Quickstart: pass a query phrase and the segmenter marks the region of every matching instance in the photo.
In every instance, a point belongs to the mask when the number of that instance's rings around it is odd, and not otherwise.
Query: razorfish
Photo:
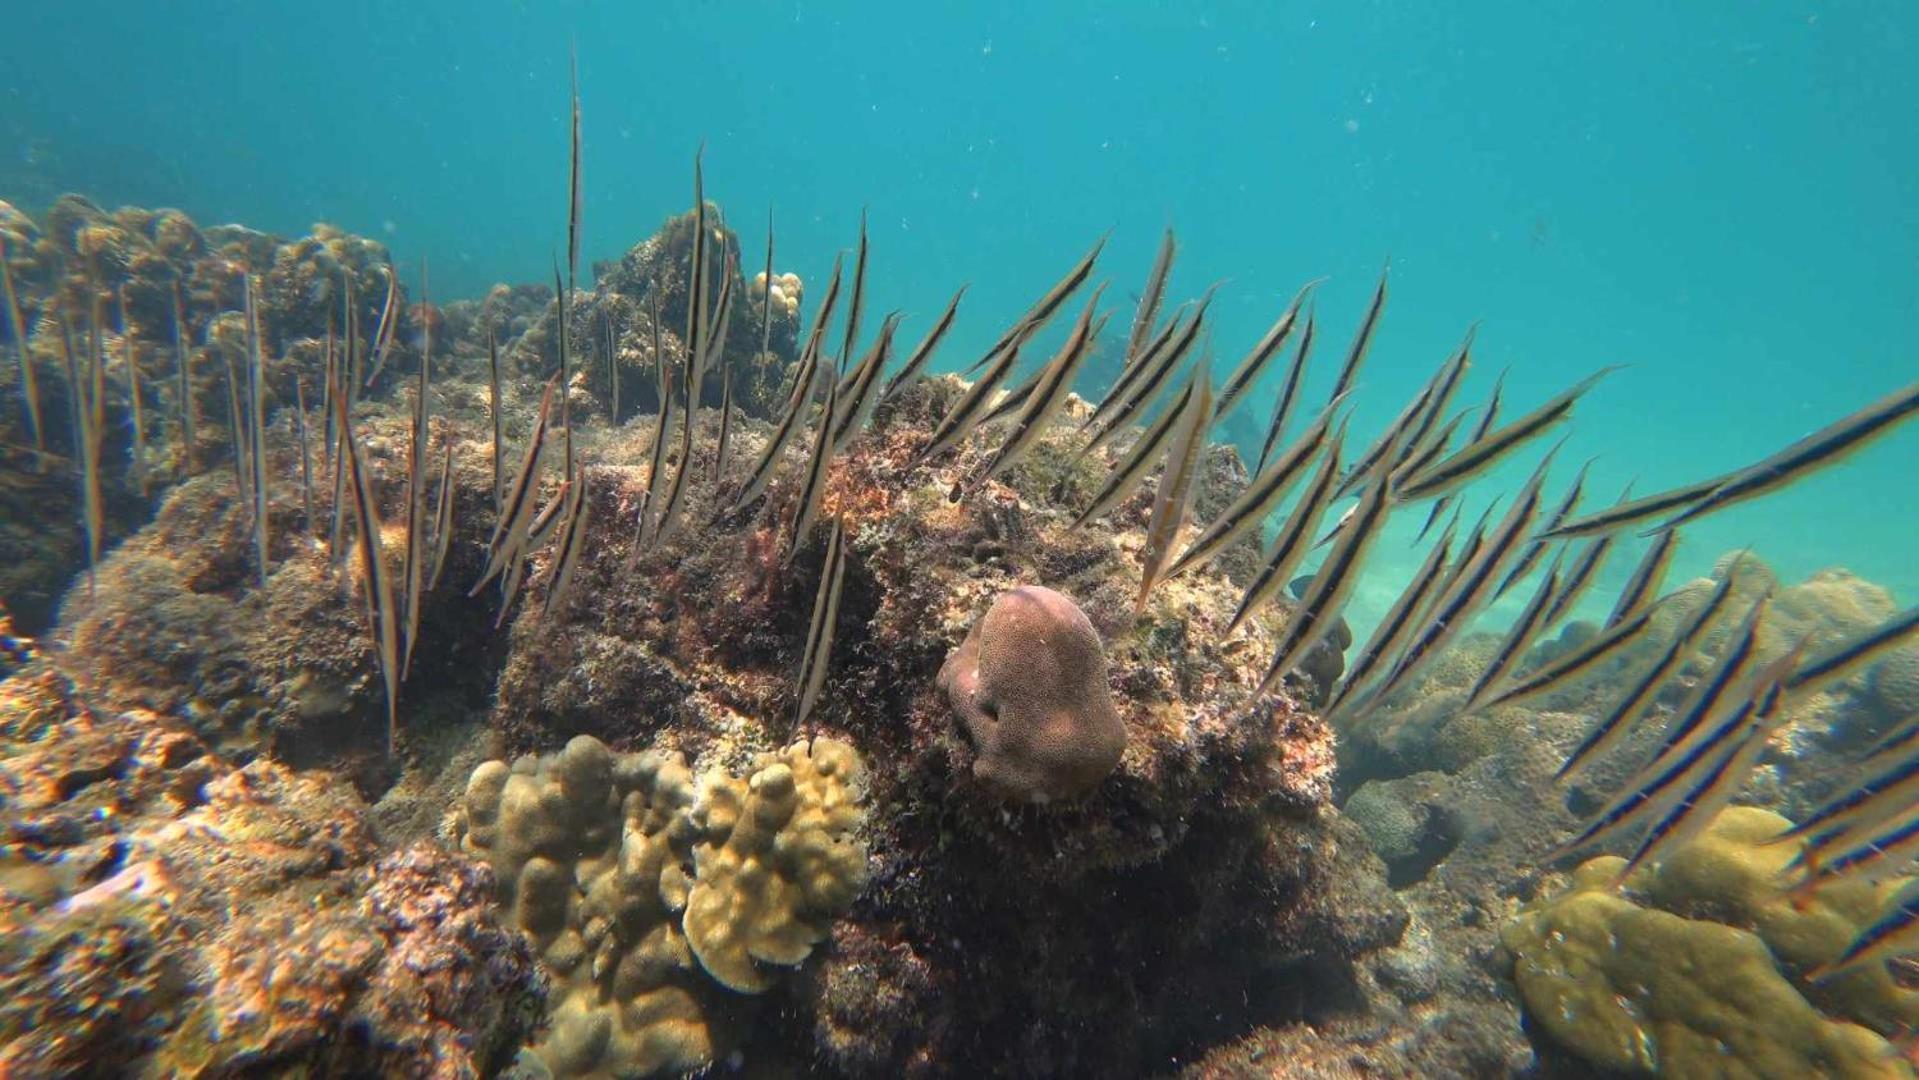
[[[1798,441],[1783,450],[1747,468],[1733,474],[1703,498],[1656,528],[1665,531],[1708,514],[1776,490],[1816,471],[1842,461],[1919,412],[1919,382],[1914,382]]]
[[[1387,479],[1391,463],[1382,459],[1350,523],[1318,569],[1280,637],[1279,643],[1258,690],[1268,691],[1326,635],[1338,619],[1357,584],[1361,569],[1392,509],[1391,486]]]
[[[1717,477],[1702,482],[1649,495],[1563,522],[1540,533],[1540,539],[1570,538],[1605,533],[1664,514],[1702,499],[1724,482],[1725,477]]]
[[[1604,624],[1609,626],[1616,624],[1640,609],[1658,595],[1677,546],[1678,530],[1667,530],[1654,539],[1619,595]]]
[[[488,547],[488,562],[481,578],[467,594],[474,597],[485,584],[506,570],[509,563],[517,560],[523,548],[537,498],[538,470],[550,418],[552,402],[558,380],[556,376],[547,383],[522,462],[507,492]]]
[[[1504,678],[1527,652],[1546,623],[1545,617],[1551,602],[1558,592],[1564,553],[1563,547],[1548,569],[1531,599],[1513,623],[1493,654],[1487,666],[1469,689],[1461,714],[1471,713]]]
[[[1451,492],[1490,468],[1520,446],[1549,430],[1571,414],[1575,402],[1617,367],[1605,367],[1523,416],[1493,431],[1407,480],[1400,496],[1406,500],[1418,500]]]
[[[1500,598],[1531,571],[1543,555],[1549,542],[1536,538],[1529,542],[1517,562],[1492,595],[1494,600]],[[1555,523],[1565,520],[1576,507],[1582,496],[1587,474],[1594,459],[1588,459],[1582,466],[1559,504],[1547,518],[1549,528]]]
[[[823,688],[827,674],[845,573],[844,531],[845,521],[843,514],[836,519],[828,541],[821,579],[809,623],[809,630],[802,656],[802,664],[798,681],[798,703],[795,721],[796,727],[804,725],[811,713]]]
[[[1379,664],[1394,653],[1417,624],[1415,620],[1435,591],[1434,586],[1440,581],[1451,549],[1459,519],[1457,512],[1429,551],[1426,558],[1354,659],[1322,710],[1328,721],[1344,715],[1348,703],[1362,701],[1366,695],[1356,698],[1354,694],[1364,688]]]
[[[1702,633],[1711,626],[1730,594],[1735,575],[1727,574],[1677,632],[1664,651],[1571,753],[1555,775],[1555,780],[1563,780],[1588,761],[1617,745],[1651,704],[1657,693],[1690,656]],[[1643,613],[1647,608],[1639,607],[1634,613]],[[1607,626],[1618,626],[1621,622],[1612,622]]]
[[[1107,238],[1104,234],[1077,264],[1008,329],[981,358],[964,370],[964,376],[969,378],[992,363],[1006,351],[1011,350],[1038,333],[1066,301],[1089,277]]]
[[[1162,348],[1157,348],[1138,363],[1138,378],[1130,383],[1123,377],[1100,403],[1081,430],[1092,429],[1093,433],[1080,454],[1091,453],[1113,437],[1138,413],[1149,405],[1165,385],[1198,338],[1212,294],[1211,289],[1199,303],[1190,321]]]
[[[1279,504],[1305,474],[1306,468],[1326,444],[1333,413],[1329,407],[1313,425],[1268,468],[1252,479],[1240,494],[1189,546],[1167,571],[1166,578],[1170,580],[1194,565],[1212,557],[1257,527]]]
[[[954,295],[933,327],[909,355],[907,361],[897,373],[888,380],[879,400],[882,405],[893,400],[899,392],[924,370],[935,351],[952,326],[961,300],[968,288],[964,284]]]
[[[1298,400],[1304,372],[1315,335],[1316,319],[1314,311],[1309,309],[1298,347],[1282,381],[1280,392],[1275,402],[1254,472],[1261,472],[1282,439]]]
[[[1338,398],[1352,389],[1357,373],[1367,354],[1387,298],[1389,262],[1383,268],[1372,300],[1332,389],[1330,398]]]
[[[1226,630],[1228,636],[1236,631],[1248,616],[1265,605],[1289,581],[1307,553],[1312,533],[1330,503],[1339,475],[1347,421],[1342,419],[1321,459],[1319,470],[1298,499],[1278,534],[1263,566],[1245,592]]]
[[[1275,354],[1282,349],[1296,323],[1301,306],[1314,287],[1325,279],[1316,279],[1301,287],[1278,319],[1234,370],[1220,390],[1212,422],[1215,426],[1225,419],[1240,402]]]
[[[1197,483],[1206,435],[1213,412],[1213,395],[1208,364],[1203,359],[1194,377],[1194,393],[1186,402],[1174,430],[1147,529],[1141,587],[1134,608],[1143,612],[1150,591],[1164,576],[1165,569],[1172,556],[1172,548],[1191,502]]]
[[[1074,520],[1068,528],[1076,530],[1092,520],[1105,514],[1129,496],[1144,479],[1160,456],[1195,389],[1195,379],[1190,374],[1170,404],[1130,446],[1126,456],[1109,474],[1103,486],[1084,510]]]
[[[392,754],[397,733],[397,699],[400,658],[397,620],[381,542],[381,526],[371,478],[366,470],[352,426],[345,395],[336,395],[336,421],[340,430],[345,463],[350,473],[355,510],[362,583],[365,594],[369,631],[386,694],[388,753]]]
[[[1480,420],[1475,430],[1467,439],[1468,444],[1480,441],[1498,420],[1503,394],[1503,385],[1507,372],[1503,369],[1496,380],[1492,391],[1482,409]],[[1454,494],[1445,494],[1434,500],[1425,522],[1414,538],[1415,545],[1422,541],[1435,523],[1442,517],[1455,498]]]
[[[1886,910],[1856,936],[1840,954],[1832,960],[1807,972],[1805,977],[1812,982],[1821,982],[1852,969],[1885,961],[1914,952],[1919,924],[1919,880],[1902,888],[1894,897]]]
[[[1176,238],[1170,225],[1165,231],[1152,268],[1140,295],[1122,363],[1122,369],[1130,368],[1140,359],[1157,322],[1171,268],[1176,256]]]
[[[1001,475],[1037,441],[1039,435],[1056,416],[1069,394],[1074,380],[1098,336],[1098,325],[1093,323],[1093,314],[1104,286],[1093,292],[1073,329],[1056,354],[1041,371],[1009,435],[974,483],[983,483]]]

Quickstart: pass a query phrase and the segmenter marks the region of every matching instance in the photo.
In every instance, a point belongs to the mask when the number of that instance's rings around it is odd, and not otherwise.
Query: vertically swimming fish
[[[853,356],[864,311],[866,276],[868,257],[867,211],[862,207],[859,238],[857,246],[842,347],[838,357],[839,375],[844,378],[848,365],[853,363]],[[845,387],[840,392],[845,395]]]
[[[1704,515],[1771,492],[1817,470],[1838,463],[1919,412],[1919,382],[1914,382],[1798,441],[1779,452],[1747,468],[1734,473],[1708,495],[1656,528],[1668,530]]]
[[[146,497],[149,487],[145,459],[146,438],[143,400],[144,394],[138,362],[137,349],[133,327],[128,315],[124,283],[116,288],[116,301],[122,341],[122,357],[128,380],[127,388],[132,428],[132,445],[130,449],[130,469],[142,498]]]
[[[688,477],[692,470],[693,439],[696,416],[696,385],[690,365],[691,359],[689,354],[688,365],[682,368],[684,397],[680,428],[681,433],[677,463],[667,487],[663,504],[653,523],[652,543],[663,544],[675,534],[679,520],[679,512],[684,500]]]
[[[1140,295],[1122,363],[1122,370],[1131,367],[1140,359],[1157,323],[1166,285],[1176,254],[1176,242],[1173,228],[1167,226],[1153,264]]]
[[[1617,745],[1651,704],[1658,692],[1691,655],[1700,637],[1712,624],[1729,596],[1736,575],[1728,573],[1676,633],[1663,652],[1570,754],[1555,775],[1555,780],[1563,780],[1588,761]],[[1646,612],[1649,606],[1641,605],[1628,612],[1622,620],[1607,623],[1608,627],[1617,626]]]
[[[943,313],[926,336],[914,349],[901,369],[887,381],[880,399],[882,405],[892,400],[901,389],[924,369],[935,350],[952,325],[960,302],[968,287],[963,285],[953,296]]]
[[[1726,480],[1721,476],[1698,483],[1649,495],[1569,520],[1541,533],[1540,539],[1570,538],[1609,532],[1701,500]]]
[[[1616,886],[1643,864],[1659,861],[1661,857],[1697,836],[1729,803],[1751,773],[1770,736],[1787,720],[1781,677],[1795,659],[1790,654],[1759,672],[1746,692],[1745,702],[1734,711],[1733,721],[1741,723],[1724,747],[1705,759],[1683,783],[1685,788],[1651,821],[1648,830],[1616,878]]]
[[[1481,545],[1467,545],[1472,552],[1472,562],[1463,562],[1431,609],[1426,626],[1414,635],[1385,678],[1380,690],[1382,695],[1405,683],[1463,631],[1490,597],[1491,589],[1519,553],[1518,537],[1530,526],[1540,502],[1543,483],[1558,446],[1545,455],[1496,528],[1486,535]]]
[[[302,485],[302,498],[303,520],[310,535],[314,527],[312,469],[306,418],[306,406],[301,379],[296,374],[293,380],[295,396],[295,410],[293,418],[297,441]]]
[[[716,307],[705,337],[706,344],[700,370],[705,374],[723,365],[724,346],[729,332],[733,302],[734,283],[739,277],[733,262],[722,243],[722,255],[717,273],[721,278]],[[704,384],[703,380],[692,389],[695,394],[700,393]],[[724,236],[723,221],[721,231]]]
[[[806,723],[823,687],[828,670],[845,572],[844,534],[846,521],[842,515],[836,519],[829,537],[820,583],[813,608],[798,681],[798,702],[794,726],[799,729]]]
[[[722,368],[722,392],[720,424],[710,476],[710,481],[715,484],[719,482],[727,463],[734,405],[733,372],[729,365]]]
[[[1128,497],[1149,472],[1165,448],[1176,424],[1195,390],[1194,378],[1189,374],[1171,402],[1128,449],[1126,457],[1109,473],[1106,481],[1085,509],[1074,520],[1068,528],[1076,530],[1091,520],[1104,514]]]
[[[1547,542],[1535,537],[1524,549],[1520,557],[1492,595],[1495,601],[1502,596],[1535,567],[1547,547]],[[1583,493],[1583,488],[1593,459],[1588,459],[1582,466],[1559,504],[1547,519],[1548,529],[1557,522],[1565,520],[1576,507]]]
[[[1473,712],[1526,654],[1545,625],[1544,617],[1559,587],[1560,569],[1566,551],[1561,548],[1531,599],[1513,623],[1491,657],[1487,666],[1469,689],[1461,714]]]
[[[832,418],[836,409],[839,390],[837,380],[829,380],[828,394],[818,427],[804,480],[798,494],[791,532],[784,564],[789,565],[806,540],[820,508],[834,453],[832,435]]]
[[[1487,708],[1510,704],[1545,693],[1565,683],[1638,638],[1649,626],[1653,605],[1615,626],[1607,627],[1577,647],[1521,677],[1486,703]]]
[[[1080,261],[1005,332],[985,354],[966,369],[963,375],[969,378],[993,362],[1003,353],[1037,334],[1072,294],[1087,280],[1107,238],[1103,235]]]
[[[45,447],[38,383],[28,344],[28,337],[11,270],[8,248],[4,237],[0,237],[0,285],[3,289],[9,330],[16,349],[19,364],[23,403],[36,450],[44,451]],[[176,311],[178,308],[178,289],[175,283]]]
[[[61,333],[67,378],[76,421],[74,429],[81,469],[83,524],[86,535],[88,562],[88,596],[93,598],[106,526],[100,462],[104,432],[104,391],[98,329],[100,301],[97,291],[89,284],[92,295],[89,306],[90,325],[87,371],[83,374],[76,371],[64,324]]]
[[[1389,262],[1384,265],[1372,300],[1330,394],[1330,398],[1338,398],[1351,390],[1358,371],[1366,355],[1387,298],[1388,271],[1390,266]]]
[[[1143,612],[1151,590],[1160,581],[1194,494],[1207,433],[1213,414],[1213,398],[1208,359],[1202,359],[1194,378],[1194,392],[1185,404],[1172,434],[1165,465],[1162,471],[1146,533],[1141,586],[1135,604],[1135,612]]]
[[[1360,703],[1367,695],[1353,696],[1363,690],[1378,665],[1393,654],[1417,625],[1416,618],[1434,593],[1449,556],[1458,520],[1457,513],[1435,542],[1424,561],[1354,659],[1322,709],[1322,715],[1330,721],[1344,714],[1348,703]]]
[[[406,469],[407,492],[406,543],[402,575],[404,632],[401,668],[401,682],[408,677],[416,643],[426,575],[425,552],[427,523],[425,498],[430,359],[432,348],[432,323],[428,298],[427,264],[422,260],[420,309],[422,333],[411,434]]]
[[[1641,608],[1657,595],[1662,585],[1677,545],[1678,530],[1667,530],[1654,539],[1621,592],[1603,625],[1613,625]]]
[[[1788,693],[1797,696],[1847,677],[1860,670],[1919,630],[1919,605],[1892,616],[1874,628],[1853,636],[1809,659],[1786,679]]]
[[[1313,425],[1268,468],[1252,479],[1241,493],[1188,547],[1166,572],[1166,579],[1171,580],[1198,563],[1210,558],[1256,528],[1305,474],[1305,468],[1326,444],[1331,425],[1333,408],[1324,411]]]
[[[1316,315],[1310,308],[1298,347],[1288,368],[1274,406],[1258,460],[1254,472],[1261,472],[1283,437],[1297,403],[1303,375],[1315,335]]]
[[[392,754],[397,733],[397,703],[399,664],[398,630],[380,537],[382,531],[371,477],[367,472],[352,427],[345,394],[336,397],[336,422],[340,430],[345,464],[350,475],[356,513],[358,546],[370,637],[373,642],[376,661],[386,692],[388,754]]]
[[[495,329],[489,324],[487,331],[487,343],[489,363],[489,410],[492,428],[492,440],[491,455],[493,470],[493,489],[496,513],[501,510],[505,498],[504,477],[504,435],[501,402],[499,357]]]
[[[372,366],[364,382],[355,384],[370,387],[384,368],[393,345],[398,336],[399,324],[405,314],[400,309],[397,272],[389,262],[384,268],[387,284],[381,315],[374,334],[374,357]]]
[[[522,461],[509,487],[488,546],[488,562],[481,578],[467,595],[475,596],[485,584],[507,569],[509,563],[517,560],[521,554],[538,494],[538,469],[551,415],[552,402],[558,379],[556,374],[546,385]]]
[[[1136,377],[1129,380],[1125,374],[1097,407],[1081,430],[1092,429],[1093,433],[1080,454],[1090,453],[1109,440],[1138,413],[1150,405],[1198,338],[1213,293],[1210,288],[1194,311],[1191,321],[1163,347],[1152,350],[1137,364]]]
[[[1497,421],[1500,414],[1503,392],[1503,383],[1508,371],[1502,370],[1482,411],[1479,423],[1466,442],[1470,445],[1481,440]],[[1454,501],[1455,495],[1445,494],[1435,500],[1424,523],[1412,542],[1416,545],[1420,542]]]
[[[264,366],[256,293],[253,276],[249,273],[243,276],[248,372],[247,427],[250,441],[249,478],[252,495],[252,512],[259,585],[265,586],[269,557],[265,451]]]
[[[568,248],[567,288],[570,293],[576,285],[580,246],[580,227],[582,202],[581,165],[581,110],[576,52],[570,54],[571,123],[568,222],[567,228]]]
[[[1807,972],[1805,978],[1810,982],[1818,983],[1855,968],[1889,960],[1914,952],[1914,933],[1919,924],[1919,881],[1901,888],[1883,912],[1870,924],[1860,931],[1836,958]]]
[[[1289,581],[1307,553],[1312,533],[1329,504],[1338,479],[1347,424],[1343,419],[1323,454],[1318,472],[1299,497],[1266,556],[1265,563],[1245,592],[1226,630],[1227,637],[1235,632],[1248,616],[1266,604]]]
[[[558,548],[548,575],[548,588],[542,608],[543,617],[549,616],[563,598],[583,554],[590,509],[585,472],[583,468],[576,476],[572,485],[568,509]]]
[[[192,388],[190,356],[186,344],[187,335],[183,299],[177,275],[171,283],[175,359],[182,459],[185,473],[191,476],[196,470],[196,405]],[[34,419],[36,446],[41,446],[37,415]],[[37,400],[31,408],[38,414]],[[0,250],[0,262],[4,262],[4,252]]]
[[[993,397],[1017,362],[1021,344],[1016,342],[1009,349],[997,355],[994,364],[981,375],[940,421],[928,443],[915,460],[915,466],[922,465],[947,450],[961,445],[983,416],[988,412]]]
[[[1437,419],[1448,411],[1471,366],[1471,348],[1476,335],[1477,323],[1469,327],[1455,351],[1436,373],[1422,413],[1409,426],[1396,459],[1396,465],[1405,469],[1404,473],[1395,472],[1395,484],[1419,470],[1406,467],[1415,459],[1426,462],[1436,459],[1450,438],[1450,430],[1443,439],[1434,436]]]
[[[1605,367],[1513,422],[1491,432],[1408,480],[1401,494],[1406,501],[1428,498],[1455,490],[1469,480],[1487,470],[1515,449],[1548,430],[1571,414],[1574,402],[1616,367]]]
[[[839,402],[837,414],[826,418],[833,428],[833,444],[836,452],[857,435],[872,413],[879,385],[879,377],[891,355],[892,342],[899,322],[899,312],[891,312],[884,318],[880,331],[868,352],[853,368],[838,388]]]
[[[1256,692],[1263,693],[1270,689],[1288,672],[1333,628],[1358,582],[1360,570],[1377,539],[1392,508],[1389,460],[1382,458],[1347,528],[1320,566],[1280,636],[1276,651]]]
[[[439,475],[434,520],[432,554],[426,587],[429,592],[436,587],[442,573],[451,544],[454,503],[453,442],[450,437],[445,440],[443,459]]]
[[[1739,630],[1725,647],[1706,676],[1694,687],[1688,697],[1673,714],[1655,757],[1666,755],[1701,729],[1719,703],[1755,662],[1759,643],[1759,629],[1769,603],[1769,594],[1763,594],[1751,606]]]
[[[1273,325],[1234,370],[1218,393],[1218,402],[1211,422],[1216,426],[1237,406],[1271,359],[1284,345],[1295,325],[1301,306],[1314,287],[1325,279],[1317,279],[1302,286]]]
[[[1805,838],[1808,846],[1796,862],[1813,867],[1824,861],[1823,853],[1830,848],[1850,846],[1875,828],[1919,806],[1919,758],[1909,746],[1874,755],[1859,763],[1856,771],[1865,778],[1814,809],[1794,825],[1767,842],[1771,843]]]
[[[1595,582],[1598,570],[1609,555],[1614,537],[1606,534],[1586,541],[1573,565],[1565,576],[1561,590],[1553,599],[1545,613],[1542,631],[1550,628],[1569,615],[1579,601]]]
[[[621,420],[619,367],[617,351],[617,336],[611,313],[603,308],[601,314],[601,323],[604,353],[606,359],[610,398],[609,407],[609,423],[617,426]]]
[[[1040,434],[1056,415],[1069,394],[1073,383],[1099,332],[1092,319],[1103,289],[1102,284],[1089,298],[1079,318],[1056,354],[1040,372],[1011,432],[979,475],[974,484],[987,482],[1002,474],[1036,442]]]
[[[803,426],[807,408],[811,403],[825,328],[830,319],[838,294],[841,275],[841,258],[837,255],[825,293],[796,366],[795,383],[779,422],[768,439],[740,491],[734,498],[728,512],[737,514],[762,493],[769,482],[780,459]]]
[[[690,388],[683,422],[690,431],[698,408],[698,395],[703,384],[704,337],[707,327],[710,304],[707,245],[706,204],[703,193],[703,143],[695,157],[695,202],[688,285],[686,325],[683,337],[686,364],[685,381]],[[681,462],[680,473],[685,471],[687,463]]]

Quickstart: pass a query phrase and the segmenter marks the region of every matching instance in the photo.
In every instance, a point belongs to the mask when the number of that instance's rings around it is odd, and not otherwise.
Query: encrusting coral
[[[1625,863],[1613,855],[1594,858],[1575,871],[1570,888],[1523,911],[1502,929],[1501,941],[1514,957],[1514,977],[1529,1015],[1558,1044],[1594,1066],[1617,1071],[1677,1076],[1703,1075],[1909,1077],[1912,1072],[1880,1033],[1895,1034],[1919,1022],[1919,994],[1898,984],[1882,964],[1851,970],[1819,984],[1806,983],[1799,974],[1836,957],[1902,880],[1875,887],[1846,883],[1822,890],[1803,911],[1780,892],[1781,872],[1798,849],[1796,844],[1767,844],[1790,823],[1769,811],[1737,806],[1724,812],[1699,839],[1628,878],[1623,896],[1612,887]]]
[[[1012,798],[1041,803],[1080,794],[1098,784],[1117,766],[1125,747],[1126,731],[1111,700],[1106,659],[1097,631],[1072,599],[1043,586],[1019,586],[998,596],[940,670],[939,683],[979,750],[973,773],[983,784]]]
[[[769,965],[789,967],[802,962],[865,881],[865,851],[854,835],[861,822],[861,763],[849,745],[825,738],[759,756],[745,781],[716,768],[697,781],[680,754],[652,751],[615,755],[596,739],[579,735],[556,755],[484,764],[474,771],[452,826],[463,847],[495,867],[509,921],[527,931],[553,981],[551,1030],[532,1050],[559,1077],[615,1077],[694,1068],[711,1062],[728,1039],[726,1020],[740,1006],[722,990],[762,993],[776,982]]]

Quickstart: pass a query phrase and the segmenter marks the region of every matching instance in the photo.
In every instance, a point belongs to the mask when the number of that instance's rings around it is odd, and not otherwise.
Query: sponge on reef
[[[611,1077],[696,1068],[713,1060],[726,1004],[723,987],[752,994],[770,988],[775,978],[759,964],[798,965],[863,885],[867,853],[855,835],[862,820],[859,758],[850,746],[826,738],[760,756],[744,782],[717,768],[697,780],[681,755],[652,751],[616,755],[596,739],[580,735],[556,755],[482,764],[472,775],[453,827],[464,849],[494,865],[508,918],[529,935],[552,981],[550,1029],[533,1051],[557,1077]]]
[[[1525,909],[1502,929],[1501,941],[1515,957],[1514,979],[1529,1015],[1559,1044],[1600,1068],[1638,1074],[1879,1077],[1913,1076],[1881,1032],[1893,1033],[1919,1021],[1919,996],[1895,983],[1883,965],[1857,969],[1814,986],[1796,976],[1838,955],[1898,883],[1827,888],[1802,912],[1781,894],[1781,874],[1797,846],[1765,843],[1791,823],[1767,811],[1737,806],[1724,812],[1699,840],[1628,879],[1625,896],[1611,886],[1625,862],[1614,856],[1596,857],[1575,871],[1570,890]]]

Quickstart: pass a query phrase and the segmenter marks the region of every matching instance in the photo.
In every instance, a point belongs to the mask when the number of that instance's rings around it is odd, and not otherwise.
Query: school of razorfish
[[[1610,368],[1597,371],[1518,417],[1502,417],[1504,375],[1480,405],[1454,411],[1474,347],[1470,330],[1395,418],[1358,454],[1349,454],[1349,401],[1388,300],[1385,270],[1337,371],[1330,397],[1296,434],[1300,389],[1318,332],[1309,281],[1216,388],[1205,334],[1212,290],[1161,318],[1177,243],[1168,229],[1138,297],[1116,382],[1079,422],[1083,458],[1135,431],[1073,528],[1108,514],[1157,473],[1136,599],[1141,611],[1154,589],[1256,532],[1300,488],[1230,622],[1228,634],[1268,608],[1317,547],[1327,552],[1282,623],[1259,690],[1269,693],[1339,621],[1391,514],[1424,507],[1421,541],[1445,520],[1422,563],[1325,698],[1329,720],[1352,720],[1412,683],[1494,600],[1546,567],[1461,708],[1476,711],[1535,698],[1591,673],[1647,634],[1682,526],[1836,464],[1919,412],[1919,383],[1908,384],[1743,469],[1581,513],[1584,467],[1557,504],[1544,499],[1554,445],[1510,501],[1496,500],[1463,535],[1456,498],[1470,482],[1560,427]],[[1728,612],[1736,571],[1727,574],[1566,759],[1561,780],[1624,743],[1716,625],[1731,619],[1730,641],[1669,715],[1652,754],[1559,852],[1637,835],[1619,880],[1697,835],[1735,796],[1798,698],[1863,669],[1919,629],[1919,606],[1818,654],[1802,642],[1762,664],[1756,640],[1768,597]],[[389,265],[383,311],[370,336],[359,327],[349,279],[325,340],[320,467],[313,465],[304,398],[294,402],[301,495],[311,521],[315,471],[332,475],[331,550],[336,561],[355,551],[368,631],[385,689],[390,750],[425,595],[440,580],[452,534],[452,454],[426,461],[430,324],[421,343],[405,481],[404,553],[397,579],[385,563],[378,501],[353,423],[353,405],[389,361],[403,317],[397,273]],[[837,259],[798,356],[792,388],[768,438],[707,528],[749,521],[793,446],[808,446],[784,544],[786,565],[811,540],[831,465],[879,406],[926,372],[957,317],[963,286],[888,379],[899,318],[889,315],[861,353],[869,243],[863,217],[849,281]],[[501,424],[498,342],[488,337],[495,520],[475,593],[498,581],[502,621],[535,568],[547,612],[561,602],[587,542],[590,504],[565,394],[572,360],[566,309],[577,277],[580,237],[580,103],[574,80],[565,276],[555,264],[559,369],[547,383],[518,466],[508,470]],[[984,465],[954,479],[950,498],[961,501],[1017,463],[1064,415],[1074,381],[1108,323],[1092,280],[1103,237],[964,371],[973,381],[937,424],[914,465],[928,467],[987,429],[998,429]],[[732,377],[721,357],[736,270],[710,243],[700,157],[695,155],[688,309],[679,357],[660,354],[657,288],[652,291],[660,407],[631,548],[635,554],[668,542],[683,525],[701,389],[718,368],[723,405],[708,480],[722,482],[732,428]],[[1837,880],[1882,881],[1907,871],[1919,850],[1919,714],[1897,725],[1858,765],[1862,779],[1777,838],[1803,845],[1782,888],[1801,901]],[[105,429],[106,296],[93,288],[80,342],[72,313],[59,309],[55,332],[69,386],[91,584],[103,532],[99,458]],[[1252,478],[1226,509],[1180,546],[1209,432],[1238,406],[1291,343]],[[248,513],[260,581],[268,560],[264,378],[254,276],[244,273],[246,368],[226,373],[236,492]],[[1653,540],[1593,637],[1533,668],[1527,653],[1590,589],[1617,536],[1635,526]],[[845,573],[844,519],[833,521],[797,680],[797,725],[806,723],[825,683]],[[1814,978],[1919,950],[1919,881]],[[1087,296],[1062,344],[1023,383],[1011,384],[1022,352],[1082,290]],[[22,393],[36,443],[41,437],[39,398],[23,352]],[[0,277],[15,342],[26,337],[3,251]],[[558,440],[562,477],[542,505],[544,463]],[[131,418],[136,461],[149,428],[135,387]],[[844,327],[836,357],[826,353],[826,335],[844,293]],[[1355,505],[1316,538],[1334,503],[1351,496]],[[174,429],[192,447],[191,394]],[[175,288],[175,347],[185,371],[179,291]],[[763,352],[772,332],[769,302],[758,333]],[[769,214],[765,262],[771,274],[774,232]]]

